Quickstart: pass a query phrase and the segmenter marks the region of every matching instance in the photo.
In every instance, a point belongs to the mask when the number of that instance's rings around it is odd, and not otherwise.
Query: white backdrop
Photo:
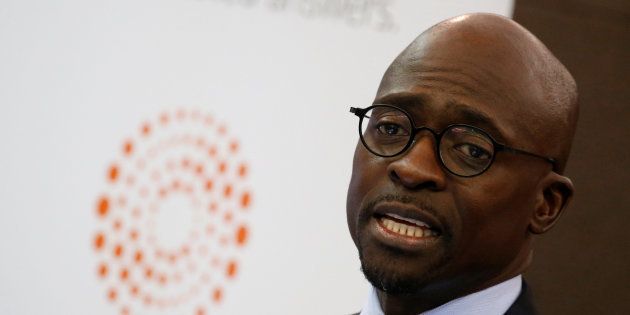
[[[421,31],[440,20],[463,13],[482,11],[511,15],[512,0],[463,1],[447,0],[148,0],[109,1],[37,0],[25,1],[1,0],[0,9],[0,314],[341,314],[359,311],[368,289],[346,226],[345,197],[356,139],[356,118],[348,112],[349,106],[366,106],[371,102],[381,76],[391,60]],[[202,177],[180,173],[181,181],[195,184],[214,179],[215,189],[205,194],[202,185],[193,193],[171,185],[171,194],[144,202],[130,193],[146,180],[152,195],[159,187],[141,164],[158,161],[167,169],[170,155],[175,159],[188,154],[204,168]],[[158,247],[175,250],[180,244],[193,246],[180,267],[152,250]],[[207,220],[217,231],[196,235],[189,231]],[[134,225],[142,235],[137,243],[126,237]],[[219,146],[218,158],[203,154],[214,145]],[[147,276],[145,263],[156,267],[156,274]],[[142,258],[135,257],[132,249],[144,249]],[[235,233],[241,225],[247,228],[247,235]],[[218,202],[220,210],[205,209]],[[134,214],[134,201],[143,207]],[[220,162],[228,163],[224,176]],[[250,193],[250,199],[243,204],[243,195]],[[135,284],[141,292],[130,292]],[[103,209],[102,198],[110,202]],[[169,123],[159,120],[165,114]]]

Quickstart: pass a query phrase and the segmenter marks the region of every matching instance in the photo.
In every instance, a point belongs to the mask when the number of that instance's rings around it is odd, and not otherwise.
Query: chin
[[[390,295],[399,296],[412,295],[420,291],[423,287],[422,279],[418,279],[402,274],[383,269],[378,266],[372,266],[362,261],[362,271],[367,280],[376,288]]]
[[[404,296],[418,294],[433,283],[441,275],[450,258],[444,256],[439,259],[434,259],[427,257],[412,257],[407,253],[394,250],[387,250],[391,253],[384,253],[380,250],[372,248],[363,248],[359,246],[359,255],[361,263],[361,270],[368,281],[376,288],[390,295],[397,296]]]

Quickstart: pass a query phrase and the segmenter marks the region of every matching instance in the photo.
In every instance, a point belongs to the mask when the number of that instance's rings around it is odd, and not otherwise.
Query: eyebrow
[[[393,94],[389,94],[377,99],[372,105],[379,104],[386,104],[399,106],[405,108],[406,110],[411,108],[412,105],[419,106],[424,106],[427,102],[427,98],[423,95],[419,94],[403,93],[397,93]]]

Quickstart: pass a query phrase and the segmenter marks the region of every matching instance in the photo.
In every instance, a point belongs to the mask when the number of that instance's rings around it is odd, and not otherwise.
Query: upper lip
[[[384,201],[376,204],[373,209],[373,215],[381,217],[390,214],[394,214],[398,216],[424,222],[429,225],[432,230],[436,230],[438,232],[442,232],[442,226],[437,218],[427,210],[412,204],[403,203],[395,201]]]

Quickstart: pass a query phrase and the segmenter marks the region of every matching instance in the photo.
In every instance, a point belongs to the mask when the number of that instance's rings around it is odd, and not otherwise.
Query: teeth
[[[392,220],[386,219],[382,221],[384,222],[387,229],[389,230],[393,230],[393,227],[395,223]]]
[[[423,230],[419,228],[415,230],[414,236],[417,237],[422,237],[423,235]]]
[[[433,231],[427,228],[425,228],[426,224],[422,227],[410,225],[405,224],[397,222],[387,218],[382,218],[381,221],[382,225],[388,230],[398,234],[410,237],[414,237],[419,238],[423,237],[436,236],[437,234]]]
[[[392,231],[398,233],[400,229],[401,224],[400,224],[396,222],[395,221]]]
[[[407,226],[403,224],[400,224],[400,228],[398,232],[399,234],[406,235],[407,231]],[[409,229],[413,229],[413,227],[409,227]]]
[[[407,230],[407,231],[406,235],[409,236],[414,236],[416,229],[415,227],[409,227]]]

